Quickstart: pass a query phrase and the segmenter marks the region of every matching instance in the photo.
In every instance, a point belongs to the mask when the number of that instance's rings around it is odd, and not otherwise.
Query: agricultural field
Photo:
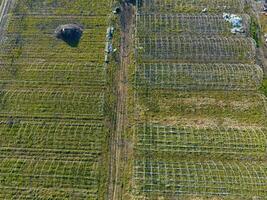
[[[127,138],[133,140],[133,152],[129,166],[132,170],[130,188],[132,188],[131,195],[127,194],[133,199],[169,199],[189,200],[202,199],[245,200],[258,199],[262,200],[267,198],[267,170],[266,166],[267,150],[267,98],[259,89],[262,85],[264,74],[262,66],[257,63],[257,46],[249,31],[251,20],[246,11],[249,4],[242,0],[223,1],[219,0],[181,1],[169,0],[155,0],[143,1],[139,0],[137,4],[135,23],[134,44],[135,49],[133,65],[128,69],[131,82],[128,107],[130,113],[128,133]],[[230,12],[243,18],[244,34],[232,34],[230,25],[223,20],[223,12]]]
[[[106,30],[110,23],[108,15],[111,11],[111,1],[86,1],[82,0],[74,1],[52,1],[48,0],[42,1],[21,0],[14,3],[2,41],[0,55],[1,59],[0,80],[0,158],[0,199],[103,199],[107,194],[108,183],[109,143],[110,128],[107,124],[110,120],[107,113],[110,106],[108,106],[107,68],[104,62],[104,52],[106,37]],[[72,46],[55,37],[55,29],[60,25],[71,23],[82,24],[84,31],[78,46]]]
[[[242,0],[138,0],[134,3],[111,0],[13,0],[1,8],[0,79],[0,199],[33,199],[48,200],[53,199],[88,200],[175,200],[267,200],[267,110],[266,83],[263,67],[259,60],[259,44],[255,36],[256,18],[252,16],[249,1]],[[55,31],[63,24],[81,25],[82,35],[77,43],[70,43],[59,37]],[[233,25],[223,18],[224,11],[242,18],[243,33],[232,34]],[[8,15],[5,8],[10,8]]]

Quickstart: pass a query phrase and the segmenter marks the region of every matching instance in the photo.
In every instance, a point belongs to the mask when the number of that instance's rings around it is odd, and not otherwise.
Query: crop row
[[[72,1],[66,0],[37,0],[33,1],[27,0],[19,0],[21,1],[16,1],[15,7],[13,12],[17,14],[26,14],[49,15],[71,15],[78,16],[76,15],[83,16],[105,16],[110,12],[111,4],[112,1],[102,0],[95,1],[79,0]]]
[[[85,160],[89,158],[90,153],[94,153],[96,155],[101,152],[106,139],[106,131],[104,126],[101,122],[93,121],[85,123],[81,122],[71,122],[62,120],[58,121],[50,122],[43,120],[39,122],[35,121],[29,121],[17,118],[8,118],[3,121],[3,117],[0,126],[0,133],[1,155],[8,154],[8,149],[14,148],[17,149],[31,149],[33,156],[35,151],[40,154],[35,155],[41,157],[41,151],[44,151],[48,154],[54,155],[57,151],[63,155],[65,150],[70,155],[65,160],[70,160],[76,153],[76,157]],[[85,158],[82,154],[87,155]],[[75,153],[72,156],[71,152]]]
[[[104,97],[104,92],[97,91],[93,91],[84,93],[69,91],[61,92],[63,91],[47,90],[42,89],[40,90],[1,90],[0,95],[0,104],[1,108],[0,115],[3,116],[28,116],[35,117],[39,116],[48,117],[54,117],[79,118],[89,118],[98,119],[103,117]]]
[[[44,188],[38,187],[40,188],[26,187],[19,187],[11,186],[13,187],[7,186],[0,186],[0,198],[3,199],[21,199],[25,200],[40,199],[44,200],[59,199],[56,197],[59,197],[65,199],[69,199],[67,198],[74,199],[95,199],[97,198],[97,194],[93,192],[86,190],[74,188],[75,189],[69,189],[56,187],[52,188]]]
[[[93,163],[78,161],[71,161],[55,160],[51,158],[43,159],[30,159],[10,158],[1,159],[0,166],[1,182],[1,186],[10,187],[14,186],[19,187],[40,188],[38,187],[47,188],[53,188],[70,189],[75,188],[79,189],[86,190],[92,194],[96,194],[98,189],[98,177],[99,175],[96,170],[97,163]]]
[[[193,197],[196,196],[204,196],[223,197],[234,198],[250,199],[254,197],[263,198],[267,197],[266,172],[267,169],[264,163],[251,162],[253,163],[245,162],[218,162],[210,161],[206,162],[188,161],[180,161],[179,163],[154,161],[135,161],[134,171],[136,188],[136,192],[138,196],[142,196],[142,199],[150,199],[154,197],[162,196],[177,197],[178,194],[180,197],[189,196]]]
[[[136,0],[138,8],[138,12],[143,13],[149,13],[154,12],[159,13],[198,13],[202,11],[203,9],[207,9],[208,12],[213,13],[232,12],[236,12],[238,13],[243,11],[244,7],[244,0],[197,0],[199,1],[191,0]]]
[[[7,124],[1,124],[1,144],[0,153],[1,160],[7,158],[34,159],[38,160],[51,159],[66,161],[70,162],[75,161],[80,161],[90,163],[100,162],[102,157],[105,155],[107,149],[106,144],[107,135],[108,131],[107,130],[100,121],[89,121],[82,123],[77,123],[77,121],[72,123],[68,120],[57,120],[57,122],[49,122],[45,119],[38,120],[43,124],[37,124],[37,119],[31,120],[24,118],[7,118]],[[61,127],[64,130],[60,130]],[[5,130],[8,132],[3,132]],[[12,134],[14,135],[7,135]]]
[[[12,67],[10,65],[1,63],[3,64],[0,70],[0,83],[10,83],[15,82],[19,85],[30,85],[39,84],[39,87],[45,84],[50,85],[69,85],[69,87],[80,86],[96,86],[100,87],[105,85],[106,81],[106,76],[105,69],[102,64],[92,63],[84,63],[80,62],[76,63],[75,62],[69,63],[62,63],[40,62],[29,64],[26,61],[21,63],[14,63]]]
[[[145,157],[151,157],[155,158],[160,157],[182,157],[183,155],[187,157],[199,157],[199,156],[211,158],[224,158],[228,159],[237,157],[242,158],[246,157],[259,158],[265,158],[266,149],[266,144],[267,138],[266,133],[266,129],[252,128],[241,129],[235,128],[224,128],[220,127],[214,128],[198,128],[178,126],[170,126],[155,124],[141,124],[136,127],[135,133],[137,138],[136,151]]]
[[[255,58],[255,44],[253,40],[248,38],[222,37],[193,37],[184,36],[174,37],[162,37],[158,37],[152,38],[147,37],[145,38],[138,38],[137,49],[138,47],[138,59],[141,59],[141,61],[151,61],[155,62],[160,60],[169,61],[196,63],[214,62],[233,63],[249,63],[254,62]]]
[[[263,74],[262,70],[259,66],[255,65],[231,64],[184,64],[162,63],[147,63],[143,64],[138,64],[136,71],[136,85],[141,87],[162,88],[162,89],[166,88],[182,90],[253,90],[257,89],[260,85],[263,78]]]
[[[154,37],[158,35],[162,36],[165,35],[170,35],[174,36],[179,34],[183,34],[187,33],[191,35],[194,34],[217,35],[221,35],[224,36],[232,34],[230,31],[232,27],[231,27],[230,23],[224,20],[222,15],[216,14],[217,15],[205,14],[196,14],[192,15],[188,14],[137,14],[136,17],[137,33],[138,37],[143,37],[147,36]],[[249,24],[249,19],[250,19],[248,15],[240,15],[243,20],[242,22],[244,27],[244,31],[248,31],[246,30]]]

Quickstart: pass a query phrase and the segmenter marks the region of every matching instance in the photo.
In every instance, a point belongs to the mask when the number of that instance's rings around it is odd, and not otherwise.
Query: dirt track
[[[120,65],[117,74],[117,95],[116,118],[116,126],[115,133],[113,136],[111,144],[112,157],[111,168],[111,177],[112,181],[111,182],[112,186],[110,186],[109,191],[108,200],[114,200],[121,199],[122,191],[121,173],[120,169],[122,157],[122,150],[124,145],[122,141],[122,136],[125,130],[127,123],[127,112],[126,107],[128,76],[127,77],[128,71],[127,67],[130,63],[130,55],[129,57],[131,42],[132,30],[132,26],[134,13],[132,5],[125,3],[121,5],[122,9],[120,18],[121,26],[121,35],[120,58]]]

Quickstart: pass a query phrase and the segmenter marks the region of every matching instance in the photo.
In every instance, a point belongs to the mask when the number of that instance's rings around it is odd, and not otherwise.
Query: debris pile
[[[223,16],[224,20],[230,23],[231,23],[232,27],[231,29],[231,33],[235,34],[238,33],[242,33],[246,32],[244,30],[243,21],[242,17],[235,15],[236,14],[223,13]]]
[[[109,62],[108,57],[109,54],[115,52],[116,52],[117,49],[113,49],[112,41],[115,29],[113,26],[111,26],[107,28],[106,37],[105,55],[105,62],[107,63]]]
[[[77,46],[79,42],[83,32],[83,26],[82,26],[78,24],[64,24],[66,25],[61,25],[56,28],[55,33],[56,37],[60,39],[61,39],[67,43],[72,46]]]
[[[112,27],[109,27],[107,28],[106,37],[107,40],[111,40],[113,38],[114,30],[115,30],[114,27],[110,26]]]

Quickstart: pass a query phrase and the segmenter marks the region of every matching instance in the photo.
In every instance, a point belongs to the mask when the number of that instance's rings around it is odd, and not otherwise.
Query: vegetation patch
[[[267,98],[267,78],[266,76],[263,80],[262,85],[260,89],[264,94]]]

